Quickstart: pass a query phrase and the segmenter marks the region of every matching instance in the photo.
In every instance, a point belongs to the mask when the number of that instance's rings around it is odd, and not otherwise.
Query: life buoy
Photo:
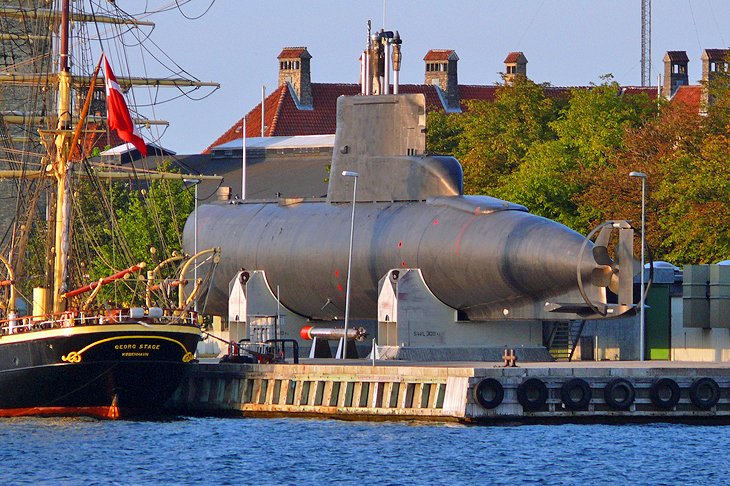
[[[604,398],[606,403],[612,408],[618,410],[629,410],[635,399],[635,390],[632,384],[627,380],[623,378],[615,378],[607,383],[604,389]]]
[[[657,407],[666,410],[672,409],[676,406],[680,399],[680,389],[677,383],[673,380],[669,378],[659,378],[653,382],[650,388],[650,398],[652,403]]]
[[[561,400],[565,407],[570,410],[585,410],[587,409],[592,397],[592,391],[590,386],[585,380],[578,378],[573,378],[562,385],[560,392]]]
[[[494,409],[502,403],[504,396],[504,389],[502,385],[498,380],[491,378],[485,378],[478,383],[473,389],[473,397],[481,406],[487,409]]]
[[[720,396],[720,388],[716,381],[712,378],[704,377],[696,380],[692,383],[689,389],[690,398],[693,404],[698,408],[702,410],[708,410],[715,406],[719,400]]]
[[[536,378],[530,378],[520,384],[517,390],[517,395],[519,403],[522,405],[524,410],[529,411],[539,411],[545,404],[548,397],[548,390],[544,382]]]

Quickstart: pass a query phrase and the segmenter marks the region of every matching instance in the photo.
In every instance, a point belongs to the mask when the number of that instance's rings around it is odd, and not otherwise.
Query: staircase
[[[554,321],[549,333],[546,345],[550,354],[557,361],[571,361],[585,324],[585,320],[574,320],[572,321]]]

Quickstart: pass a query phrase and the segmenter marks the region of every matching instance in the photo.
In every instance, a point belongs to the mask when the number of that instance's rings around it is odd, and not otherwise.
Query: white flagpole
[[[265,122],[264,124],[265,113],[264,109],[265,103],[265,99],[266,89],[265,85],[262,85],[261,104],[261,137],[263,138],[265,135]]]
[[[242,176],[241,183],[242,181],[241,194],[241,200],[245,200],[246,196],[246,151],[246,119],[244,114],[242,126]]]

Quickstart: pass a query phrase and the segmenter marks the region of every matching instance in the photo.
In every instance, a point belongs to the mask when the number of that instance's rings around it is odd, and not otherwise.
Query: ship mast
[[[70,58],[70,25],[72,21],[140,25],[154,25],[153,23],[134,20],[76,14],[71,11],[70,0],[59,0],[61,17],[58,26],[58,55],[57,125],[51,129],[40,129],[41,141],[47,152],[39,171],[13,169],[0,171],[0,179],[19,176],[30,178],[49,176],[56,180],[55,208],[49,207],[53,215],[49,219],[49,230],[52,225],[54,230],[49,235],[49,252],[46,262],[53,267],[47,270],[52,282],[47,281],[38,302],[44,313],[51,308],[54,313],[66,311],[69,280],[68,262],[71,244],[72,179],[73,165],[72,154],[75,149],[79,130],[86,119],[95,120],[99,117],[91,116],[86,118],[90,95],[99,82],[95,73],[91,78],[84,76],[72,76]],[[140,85],[186,87],[211,87],[216,89],[221,86],[217,83],[178,78],[153,79],[128,77],[119,79],[121,85],[130,87]],[[3,73],[0,77],[0,83],[35,86],[46,78],[41,74]],[[39,18],[55,18],[57,10],[44,10],[29,11],[0,6],[0,16],[25,18],[26,14]],[[89,90],[82,114],[73,117],[72,92],[73,85],[78,89],[89,85]],[[3,123],[27,123],[31,121],[43,122],[48,117],[30,113],[3,116]],[[105,177],[115,178],[122,177],[127,178],[130,174],[114,173],[104,173]],[[167,125],[166,121],[144,120],[144,124]],[[174,179],[184,176],[167,174],[160,177]],[[72,130],[75,123],[77,134]],[[134,119],[134,124],[142,121]],[[200,179],[209,177],[195,176]]]
[[[66,292],[67,268],[67,263],[69,252],[70,228],[70,215],[71,205],[70,200],[72,163],[69,156],[70,152],[71,104],[71,74],[68,61],[69,55],[69,22],[70,0],[62,0],[62,6],[60,32],[59,78],[58,97],[58,123],[55,138],[55,156],[52,162],[53,173],[56,180],[56,206],[53,275],[53,293],[52,297],[54,313],[63,311],[65,307],[65,300],[60,296]]]

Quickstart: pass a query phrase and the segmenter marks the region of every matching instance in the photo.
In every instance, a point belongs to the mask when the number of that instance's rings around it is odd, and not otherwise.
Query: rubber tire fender
[[[669,378],[659,378],[653,382],[650,388],[650,398],[652,403],[658,408],[665,410],[671,410],[678,404],[681,395],[680,388],[674,380]],[[668,389],[670,393],[669,397],[665,399],[660,396],[661,391]]]
[[[635,399],[635,388],[629,381],[623,378],[615,378],[607,383],[604,389],[604,400],[612,409],[625,411],[629,410]],[[625,392],[625,397],[622,401],[616,396],[616,392],[623,389]]]
[[[519,402],[525,411],[539,411],[545,404],[548,397],[548,391],[547,387],[543,381],[537,378],[530,378],[521,383],[517,389],[517,397]],[[536,393],[536,397],[532,397],[530,396]]]
[[[584,380],[580,378],[574,378],[562,384],[560,392],[561,401],[567,409],[575,411],[580,410],[587,410],[589,404],[592,398],[592,391],[590,385]],[[571,392],[577,388],[581,390],[582,394],[580,399],[576,400],[571,396]]]
[[[493,378],[484,378],[473,389],[473,396],[477,403],[486,409],[494,409],[502,403],[504,396],[504,389],[502,384],[497,380]],[[495,395],[491,399],[487,399],[485,394],[490,391]]]
[[[689,388],[689,393],[691,401],[696,407],[702,410],[708,410],[715,406],[718,402],[720,397],[720,387],[714,379],[707,377],[696,379]],[[706,398],[699,395],[700,390],[705,387],[709,387],[711,392],[710,397]]]

